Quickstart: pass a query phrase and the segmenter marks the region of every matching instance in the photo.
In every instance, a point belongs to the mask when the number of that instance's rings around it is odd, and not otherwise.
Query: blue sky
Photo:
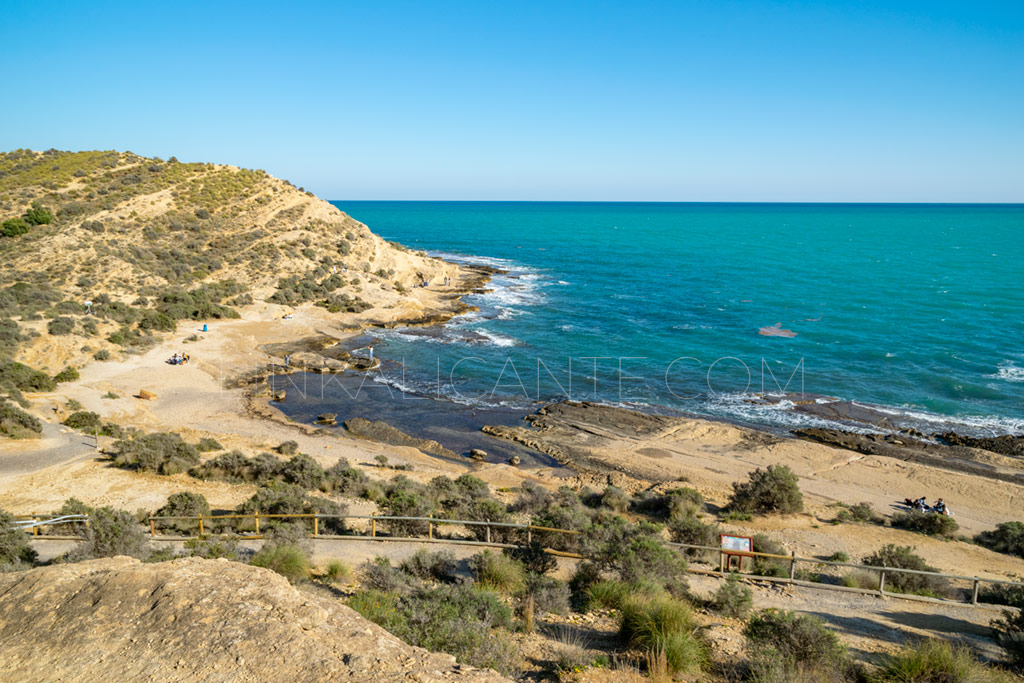
[[[330,199],[458,199],[735,201],[1024,201],[1024,2],[554,2],[222,2],[128,3],[1,0],[0,5],[0,77],[6,97],[0,112],[0,148],[125,149],[148,155],[262,168]]]

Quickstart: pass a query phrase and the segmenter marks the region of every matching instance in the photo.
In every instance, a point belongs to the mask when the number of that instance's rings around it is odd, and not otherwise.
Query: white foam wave
[[[1015,365],[1011,362],[1006,362],[1000,364],[996,373],[985,376],[987,377],[1012,382],[1024,382],[1024,368]]]
[[[475,331],[482,336],[487,338],[492,345],[502,347],[509,347],[516,346],[520,343],[517,339],[482,328],[476,328]]]

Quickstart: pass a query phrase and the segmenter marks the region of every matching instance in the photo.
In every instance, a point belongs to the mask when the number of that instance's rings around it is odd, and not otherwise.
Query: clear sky
[[[0,0],[0,84],[0,148],[116,149],[186,161],[214,161],[264,169],[329,199],[451,199],[751,201],[1024,201],[1024,1],[736,2],[558,2],[442,2],[258,2],[63,2]]]

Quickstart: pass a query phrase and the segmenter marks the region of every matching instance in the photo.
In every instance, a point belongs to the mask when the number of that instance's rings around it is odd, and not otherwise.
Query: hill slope
[[[145,158],[129,152],[39,152],[20,150],[0,155],[0,357],[13,355],[36,335],[48,336],[53,358],[27,358],[43,365],[81,361],[82,336],[92,340],[91,349],[104,348],[103,339],[122,348],[145,345],[150,334],[173,330],[177,320],[237,317],[239,309],[262,302],[284,306],[316,304],[357,324],[373,319],[373,311],[406,307],[406,319],[437,312],[424,305],[416,285],[458,280],[465,273],[455,266],[386,241],[328,203],[265,172],[230,166]],[[447,315],[459,309],[455,296],[447,296]],[[85,301],[94,302],[88,317]]]
[[[506,681],[495,672],[456,665],[453,658],[407,645],[338,601],[299,592],[280,576],[268,570],[222,560],[190,558],[148,565],[126,556],[0,575],[0,666],[10,680],[29,681],[80,680],[245,681],[280,680],[419,681]]]

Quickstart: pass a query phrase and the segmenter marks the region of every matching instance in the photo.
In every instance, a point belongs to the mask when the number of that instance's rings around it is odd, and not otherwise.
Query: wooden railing
[[[238,532],[242,539],[261,539],[268,520],[292,519],[312,521],[312,538],[328,540],[347,540],[404,541],[464,544],[508,548],[519,544],[492,541],[492,528],[523,530],[526,543],[533,542],[534,531],[577,536],[585,532],[522,523],[450,519],[428,516],[354,515],[261,513],[257,511],[249,514],[233,514],[182,516],[149,516],[150,536],[162,540],[183,540],[194,536],[158,535],[158,522],[173,521],[194,522],[199,536],[219,535],[217,529],[225,520],[252,520],[253,532]],[[744,575],[751,579],[791,584],[833,590],[854,592],[933,602],[977,605],[981,584],[1003,585],[1024,587],[1024,582],[949,574],[938,572],[859,564],[796,556],[795,551],[788,555],[744,551],[743,557],[759,557],[788,563],[788,576]],[[963,601],[897,592],[886,589],[888,577],[895,574],[920,575],[965,582],[970,586]],[[800,564],[840,567],[878,574],[877,587],[868,589],[797,579],[797,569]],[[723,551],[721,547],[668,542],[667,546],[681,550],[698,551],[711,556],[718,555],[718,569],[709,571],[691,567],[689,571],[724,576],[727,555],[738,553]],[[427,523],[426,536],[394,536],[381,533],[378,523],[390,521]],[[321,523],[326,520],[367,520],[369,528],[362,533],[324,534]],[[485,527],[483,540],[460,538],[439,538],[435,536],[435,528],[444,526]],[[33,521],[31,532],[41,541],[47,537],[38,535],[40,528],[49,524],[65,524],[81,520],[35,515],[16,519]],[[548,548],[544,548],[547,553],[568,558],[585,559],[582,554]]]

